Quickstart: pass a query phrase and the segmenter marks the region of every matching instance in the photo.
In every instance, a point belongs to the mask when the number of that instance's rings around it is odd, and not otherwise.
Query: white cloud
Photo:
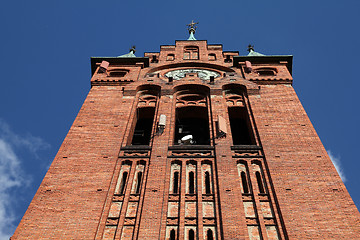
[[[9,189],[16,187],[20,187],[24,180],[21,173],[20,161],[14,152],[10,144],[6,143],[3,139],[0,139],[0,239],[9,239],[11,232],[8,231],[15,228],[13,224],[14,218],[14,214],[11,210],[11,197],[9,193]]]
[[[51,146],[39,137],[32,136],[31,134],[26,134],[25,136],[21,136],[15,133],[10,129],[9,125],[0,118],[0,138],[4,139],[11,143],[14,147],[18,147],[25,148],[31,152],[34,156],[38,157],[37,152],[40,150],[48,149]]]
[[[343,169],[341,164],[340,157],[338,156],[334,156],[331,151],[332,150],[327,150],[327,152],[338,173],[341,178],[343,182],[347,182],[345,181],[347,180]]]
[[[38,158],[37,151],[48,148],[50,146],[40,138],[28,134],[25,136],[20,136],[11,130],[8,124],[1,119],[0,120],[0,239],[9,239],[16,227],[14,223],[16,219],[15,213],[13,207],[16,191],[27,186],[30,182],[30,178],[23,170],[21,160],[22,160],[16,152],[19,150],[26,150],[34,157]]]

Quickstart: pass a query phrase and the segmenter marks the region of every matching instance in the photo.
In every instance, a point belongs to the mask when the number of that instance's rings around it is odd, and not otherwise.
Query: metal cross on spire
[[[247,56],[264,56],[266,55],[256,52],[255,53],[254,46],[254,45],[249,44],[247,48],[247,49],[249,53]]]
[[[249,52],[254,51],[254,45],[249,44],[247,48],[248,53]]]
[[[136,51],[136,46],[134,44],[130,50],[129,48],[129,51],[135,53]]]
[[[136,52],[136,47],[134,44],[131,48],[130,50],[129,48],[129,53],[119,56],[118,57],[126,58],[129,57],[136,57],[134,53]]]
[[[197,26],[194,26],[200,22],[195,23],[193,19],[192,22],[189,24],[187,24],[189,32],[189,33],[193,31],[195,34],[195,29],[196,31]]]
[[[195,25],[199,23],[197,22],[195,23],[193,19],[192,22],[189,24],[187,24],[189,33],[190,35],[188,39],[189,40],[196,40],[194,36],[197,26]]]

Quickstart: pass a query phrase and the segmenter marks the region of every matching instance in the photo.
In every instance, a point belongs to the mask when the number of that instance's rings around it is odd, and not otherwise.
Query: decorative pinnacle
[[[254,51],[254,45],[249,44],[247,48],[248,53],[249,52]]]
[[[135,53],[136,51],[136,46],[134,44],[130,50],[129,48],[129,52]]]
[[[187,24],[189,33],[192,34],[190,33],[195,33],[197,26],[194,25],[198,24],[198,22],[196,23],[192,20],[193,21],[189,24]]]
[[[195,36],[194,35],[197,27],[194,25],[198,24],[198,22],[196,23],[192,20],[193,21],[189,24],[187,24],[189,33],[190,35],[188,39],[189,40],[196,40]]]

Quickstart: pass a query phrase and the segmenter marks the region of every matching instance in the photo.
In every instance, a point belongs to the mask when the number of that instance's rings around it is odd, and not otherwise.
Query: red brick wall
[[[272,67],[277,69],[277,75],[265,78],[259,77],[255,72],[245,73],[243,63],[224,62],[225,55],[236,56],[237,52],[222,52],[222,45],[207,45],[207,41],[177,41],[175,46],[162,46],[160,53],[145,53],[151,59],[154,54],[159,61],[147,67],[142,63],[116,64],[109,58],[111,69],[124,69],[130,72],[123,77],[109,77],[106,73],[94,74],[91,81],[93,85],[81,109],[32,202],[11,239],[120,239],[127,234],[135,239],[165,239],[167,226],[176,223],[179,229],[176,234],[182,239],[186,235],[183,229],[187,226],[198,228],[197,236],[202,239],[205,235],[202,230],[209,226],[216,230],[216,239],[249,239],[248,226],[258,225],[264,240],[271,239],[266,233],[266,226],[276,226],[282,239],[356,239],[360,234],[360,216],[345,187],[338,175],[297,97],[291,85],[292,79],[286,62],[273,59],[269,62],[253,62],[253,67]],[[210,90],[206,100],[213,148],[196,152],[168,149],[173,143],[177,87],[184,84],[196,84]],[[152,151],[126,150],[134,130],[139,85],[150,84],[161,87],[160,96],[156,105],[154,129],[161,113],[167,116],[164,134],[151,138]],[[231,149],[232,141],[227,106],[222,87],[227,84],[237,84],[246,88],[244,103],[250,114],[250,120],[258,147],[250,152]],[[169,196],[171,163],[174,159],[184,164],[191,159],[199,167],[204,160],[212,163],[214,182],[213,195],[205,196],[200,192],[193,196],[184,195],[185,183],[181,183],[179,196]],[[124,160],[131,160],[134,167],[137,161],[142,160],[146,163],[141,193],[135,196],[128,189],[123,197],[115,194],[115,187],[120,173],[121,165]],[[267,189],[267,194],[258,194],[254,176],[250,178],[254,188],[251,194],[242,194],[237,166],[238,159],[252,165],[254,159],[262,166],[264,182]],[[221,76],[215,79],[214,84],[197,77],[188,77],[169,83],[164,74],[171,68],[202,68],[219,72]],[[225,138],[215,139],[217,115],[223,116],[227,124],[228,133]],[[188,45],[197,46],[199,50],[199,60],[183,60],[183,48]],[[168,202],[178,198],[180,208],[178,221],[167,216]],[[193,198],[199,205],[190,215],[196,216],[195,225],[189,223],[183,207]],[[203,214],[203,201],[214,201],[215,217],[207,220]],[[257,218],[245,217],[244,202],[253,202],[257,207]],[[127,207],[132,200],[138,207],[132,210],[136,214],[134,218],[127,216]],[[123,205],[122,209],[111,208],[120,198]],[[268,209],[274,210],[273,218],[265,219]],[[174,61],[166,61],[168,53],[176,55]],[[216,54],[216,60],[208,61],[208,53]],[[260,208],[261,202],[269,202],[269,209]],[[134,170],[129,177],[129,182],[134,179]],[[106,231],[106,226],[113,226],[112,230]],[[196,184],[201,185],[202,181],[199,177]],[[113,218],[115,209],[119,217]],[[124,224],[131,227],[122,229]]]
[[[98,86],[91,89],[79,113],[43,181],[15,233],[11,239],[89,239],[94,238],[107,194],[117,158],[121,141],[126,126],[127,120],[132,103],[132,99],[122,99],[121,87],[109,86]]]
[[[360,215],[333,165],[293,89],[291,85],[268,85],[261,87],[260,94],[250,96],[251,105],[272,178],[275,191],[290,239],[357,239],[360,233]]]

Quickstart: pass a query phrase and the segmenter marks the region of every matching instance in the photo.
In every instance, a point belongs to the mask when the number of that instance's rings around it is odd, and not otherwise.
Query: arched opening
[[[225,96],[227,102],[228,108],[228,112],[233,143],[235,145],[251,145],[256,144],[255,137],[253,132],[249,115],[247,108],[245,98],[246,100],[246,87],[242,85],[236,84],[228,84],[223,86],[223,92]]]
[[[137,119],[132,140],[131,145],[149,145],[150,142],[153,123],[153,121],[155,113],[155,107],[143,107],[141,108],[137,108],[136,119],[137,117]]]
[[[195,240],[195,233],[193,229],[190,229],[188,233],[188,240]]]
[[[140,194],[141,186],[142,176],[142,172],[138,172],[137,175],[137,184],[135,193],[138,194]]]
[[[123,172],[121,183],[119,193],[121,195],[125,194],[124,193],[126,184],[128,173],[129,172]]]
[[[255,173],[258,185],[259,191],[261,193],[265,193],[263,183],[261,176],[261,175],[258,171]]]
[[[131,145],[150,145],[151,136],[155,114],[155,111],[160,91],[160,86],[147,84],[137,87],[137,93],[138,103],[136,107],[135,117],[133,125],[131,126],[132,132],[132,136],[128,138]]]
[[[211,189],[210,180],[210,176],[209,172],[205,172],[205,193],[207,194],[211,194]]]
[[[210,229],[207,230],[206,238],[207,236],[207,240],[213,240],[214,239],[212,230]]]
[[[208,112],[206,107],[189,106],[176,109],[175,137],[174,144],[182,144],[181,139],[188,135],[192,135],[193,140],[192,144],[197,145],[210,145],[210,136],[209,123]]]
[[[194,193],[195,189],[195,185],[194,172],[189,172],[189,194],[194,194],[195,192]]]
[[[179,172],[174,172],[173,181],[173,194],[178,194],[179,182]]]
[[[174,229],[173,228],[170,232],[170,240],[175,240],[176,238],[176,233]]]
[[[246,174],[245,172],[241,172],[241,178],[243,189],[243,193],[249,193],[249,190],[247,180]]]
[[[246,108],[244,107],[229,107],[228,110],[231,131],[234,145],[250,145],[254,144],[254,141],[251,130],[251,127],[248,114]]]

